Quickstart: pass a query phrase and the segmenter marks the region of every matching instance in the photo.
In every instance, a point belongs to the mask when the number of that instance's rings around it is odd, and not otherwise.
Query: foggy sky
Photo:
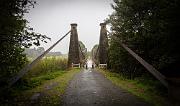
[[[113,9],[112,9],[110,4],[113,3],[113,0],[37,0],[37,5],[36,3],[35,8],[32,8],[28,14],[26,14],[25,18],[30,22],[29,25],[34,28],[34,31],[39,33],[44,34],[51,38],[51,42],[49,40],[47,44],[42,43],[44,44],[40,45],[46,49],[49,47],[61,37],[70,30],[70,24],[72,23],[76,23],[78,24],[77,28],[78,32],[79,40],[83,42],[89,51],[91,50],[94,45],[99,43],[100,28],[99,24],[112,13]],[[69,45],[69,40],[70,40],[69,36],[68,36],[53,49],[52,51],[60,51],[63,53],[68,53]]]

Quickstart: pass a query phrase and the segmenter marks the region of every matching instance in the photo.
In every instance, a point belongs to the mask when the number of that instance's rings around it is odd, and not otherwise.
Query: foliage
[[[137,76],[142,74],[142,69],[136,61],[120,46],[120,42],[124,43],[139,55],[145,60],[151,64],[165,75],[168,76],[179,76],[180,74],[178,70],[178,65],[180,61],[180,52],[179,48],[180,44],[179,39],[179,20],[180,13],[179,11],[180,1],[176,0],[119,0],[114,0],[114,4],[112,6],[115,11],[110,15],[107,21],[111,26],[112,34],[110,42],[109,55],[110,61],[110,65],[112,69],[120,71],[127,74],[129,76],[134,75],[132,76]]]
[[[82,41],[79,41],[80,48],[83,50],[87,49],[86,48]]]
[[[4,93],[5,92],[0,92],[1,96],[2,95],[4,96],[0,97],[0,101],[2,98],[2,101],[7,100],[5,99],[12,100],[14,99],[12,98],[17,98],[23,96],[20,94],[24,94],[23,92],[31,90],[37,87],[42,85],[43,84],[47,81],[57,78],[62,76],[68,72],[68,70],[66,70],[67,64],[67,58],[61,57],[45,57],[38,63],[24,76],[18,81],[17,82],[15,85],[10,88]],[[32,95],[26,94],[22,97],[27,96],[33,96]],[[29,97],[24,97],[27,99],[31,98]],[[9,102],[7,103],[12,103],[12,101],[7,101]],[[24,98],[22,98],[21,99],[24,101]],[[18,101],[13,101],[15,103]],[[34,93],[33,91],[32,93]]]
[[[81,63],[84,63],[86,61],[87,57],[87,49],[81,40],[80,42],[79,40],[80,53]]]
[[[49,73],[44,73],[38,76],[34,76],[30,77],[32,78],[28,77],[23,78],[27,80],[22,80],[18,82],[15,86],[17,89],[22,90],[26,90],[31,89],[40,85],[44,83],[45,81],[50,80],[63,75],[65,72],[66,71],[59,70],[55,70]]]
[[[33,45],[39,46],[41,41],[46,42],[47,36],[43,35],[33,32],[33,28],[32,28],[27,25],[28,21],[23,17],[25,13],[29,13],[28,12],[31,7],[34,7],[34,4],[37,3],[33,0],[1,0],[0,3],[0,50],[0,59],[1,59],[0,63],[1,67],[0,68],[0,85],[4,84],[8,81],[6,80],[11,77],[16,73],[23,67],[27,60],[25,55],[22,52],[25,50],[22,48],[27,47],[29,47]]]
[[[100,45],[97,44],[95,45],[94,45],[91,51],[91,56],[93,61],[97,64],[98,64],[98,60],[99,62],[98,57],[98,46]]]

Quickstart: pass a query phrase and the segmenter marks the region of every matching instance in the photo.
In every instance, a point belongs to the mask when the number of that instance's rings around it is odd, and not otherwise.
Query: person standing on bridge
[[[95,65],[93,61],[92,64],[92,69],[94,69]]]
[[[87,59],[85,63],[85,68],[87,69],[88,68],[87,63]]]

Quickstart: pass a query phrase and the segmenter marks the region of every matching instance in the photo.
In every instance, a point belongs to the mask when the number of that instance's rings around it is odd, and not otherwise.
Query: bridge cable
[[[142,64],[140,65],[142,65],[155,77],[166,87],[168,88],[168,83],[165,79],[167,78],[158,71],[150,64],[143,59],[139,56],[137,55],[139,54],[137,54],[129,48],[124,44],[121,42],[120,41],[120,45],[129,53],[140,63]],[[107,29],[106,31],[110,34],[111,34]]]
[[[14,84],[22,77],[37,63],[38,62],[51,50],[62,40],[71,32],[71,30],[63,36],[55,43],[48,49],[39,56],[34,60],[19,71],[19,73],[17,73],[17,75],[13,77],[9,80],[8,87],[10,87]]]

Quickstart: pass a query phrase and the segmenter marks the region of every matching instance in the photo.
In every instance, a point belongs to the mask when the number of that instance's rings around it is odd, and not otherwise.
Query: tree
[[[98,54],[99,50],[98,52],[99,45],[97,44],[95,45],[94,45],[91,51],[91,55],[92,59],[97,66],[99,63],[98,55],[99,53]]]
[[[41,41],[46,43],[46,39],[50,39],[47,36],[43,35],[33,32],[33,28],[32,28],[27,25],[28,21],[23,17],[25,13],[29,13],[28,12],[31,7],[34,7],[34,4],[37,3],[33,0],[1,0],[0,3],[0,50],[0,60],[1,58],[0,65],[1,65],[0,70],[0,84],[2,85],[6,84],[8,79],[17,73],[25,64],[27,60],[26,57],[27,56],[23,54],[24,49],[33,45],[39,46]]]
[[[84,64],[87,58],[87,49],[83,43],[82,41],[79,41],[80,55],[80,62]]]
[[[114,12],[107,21],[112,26],[111,29],[113,33],[111,37],[109,52],[110,52],[110,57],[109,55],[111,67],[116,70],[120,70],[126,73],[130,73],[139,70],[139,64],[135,61],[133,59],[126,51],[125,52],[121,46],[120,48],[120,42],[124,43],[151,64],[165,75],[168,76],[177,76],[177,73],[180,73],[178,70],[178,64],[180,61],[180,54],[179,45],[180,47],[179,38],[179,19],[180,13],[179,11],[180,1],[176,0],[119,0],[114,0],[115,4],[112,6],[115,11]]]

